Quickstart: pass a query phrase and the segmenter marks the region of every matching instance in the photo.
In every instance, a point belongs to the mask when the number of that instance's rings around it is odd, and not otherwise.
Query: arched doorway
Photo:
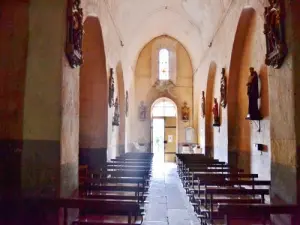
[[[79,163],[81,164],[88,165],[90,171],[98,168],[102,163],[106,162],[107,150],[107,139],[108,109],[107,98],[108,100],[106,61],[101,26],[97,17],[88,17],[84,24],[84,28],[85,32],[83,40],[83,47],[84,63],[80,70],[80,110],[79,123],[80,127],[79,132]]]
[[[177,151],[177,107],[175,103],[171,99],[163,97],[158,99],[152,104],[151,111],[152,123],[151,130],[151,139],[152,151],[154,155],[155,162],[175,162],[175,155]]]

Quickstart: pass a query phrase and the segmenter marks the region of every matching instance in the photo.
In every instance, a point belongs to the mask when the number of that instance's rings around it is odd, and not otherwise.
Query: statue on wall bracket
[[[113,72],[113,68],[110,68],[109,86],[109,92],[108,99],[109,107],[111,108],[114,104],[114,83]]]
[[[225,73],[225,68],[222,68],[222,75],[220,85],[220,97],[221,95],[220,105],[224,108],[226,108],[227,102],[227,79]]]
[[[119,126],[120,124],[120,116],[119,107],[118,98],[116,98],[114,104],[115,109],[112,123],[113,126]]]
[[[82,46],[83,34],[84,33],[83,28],[83,11],[81,7],[81,0],[68,0],[67,17],[67,29],[66,50],[66,55],[70,65],[73,68],[75,68],[81,65],[82,65],[83,61]]]
[[[186,122],[189,121],[190,108],[187,106],[187,102],[184,102],[182,108],[181,107],[182,120]]]
[[[247,86],[247,93],[249,101],[248,106],[248,113],[246,119],[251,120],[260,120],[262,119],[260,113],[258,105],[258,100],[260,97],[260,87],[261,89],[260,79],[257,73],[252,66],[248,69],[250,70],[250,75],[248,79]]]
[[[214,121],[213,122],[213,126],[219,127],[220,125],[220,120],[219,109],[219,105],[217,101],[217,98],[214,98],[214,103],[212,111],[213,113],[213,117]]]
[[[125,112],[126,118],[128,116],[129,104],[129,99],[128,101],[129,96],[128,95],[128,91],[126,91],[125,102]]]
[[[201,106],[201,115],[203,119],[205,116],[205,93],[206,92],[202,91]]]
[[[266,55],[265,64],[274,68],[280,68],[286,56],[288,51],[287,46],[285,40],[285,28],[284,30],[285,17],[284,0],[269,0],[270,7],[265,7],[264,18],[265,22],[264,27],[264,32],[266,39],[266,51],[267,49]]]
[[[147,109],[145,104],[144,101],[141,101],[139,108],[139,117],[140,121],[145,121],[147,116]]]

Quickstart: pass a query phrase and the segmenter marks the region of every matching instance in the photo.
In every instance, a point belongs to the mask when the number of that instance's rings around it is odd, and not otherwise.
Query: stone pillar
[[[280,69],[269,68],[270,117],[271,155],[271,177],[272,183],[271,192],[271,199],[273,203],[283,202],[288,203],[296,203],[299,189],[298,181],[298,153],[297,149],[299,145],[300,135],[300,122],[299,117],[300,113],[299,82],[299,60],[300,62],[299,25],[299,7],[300,3],[297,1],[286,1],[286,40],[289,51],[284,63]],[[281,220],[280,224],[284,224]],[[298,36],[296,36],[298,31]]]
[[[0,3],[0,30],[0,81],[0,132],[0,196],[6,196],[20,194],[21,178],[21,173],[20,169],[22,142],[24,91],[26,72],[26,67],[28,32],[28,11],[29,3],[25,0],[2,0]]]
[[[296,177],[297,181],[297,203],[300,204],[300,172],[299,168],[300,162],[300,75],[299,77],[300,71],[300,24],[299,26],[300,16],[299,12],[300,8],[300,2],[291,0],[287,2],[291,3],[290,4],[292,29],[292,34],[291,43],[292,47],[291,52],[293,58],[292,69],[293,69],[294,87],[295,93],[294,91],[295,110],[295,114],[296,147],[296,156],[297,154],[296,161],[297,169],[296,173],[297,173]]]
[[[28,50],[25,94],[24,101],[23,134],[22,164],[21,168],[22,176],[22,191],[24,195],[53,196],[71,196],[78,186],[77,176],[78,166],[78,129],[78,113],[71,111],[73,116],[68,119],[71,121],[66,121],[66,105],[76,108],[74,104],[78,102],[78,70],[73,72],[67,69],[68,65],[64,57],[64,53],[66,32],[66,8],[67,4],[66,0],[31,0],[29,10],[29,27]],[[67,94],[71,97],[66,97],[66,93],[61,91],[63,87],[65,91],[73,90]],[[73,82],[65,81],[68,74]],[[65,134],[71,129],[75,134],[69,133],[69,137]],[[73,145],[68,145],[70,139],[72,139]]]

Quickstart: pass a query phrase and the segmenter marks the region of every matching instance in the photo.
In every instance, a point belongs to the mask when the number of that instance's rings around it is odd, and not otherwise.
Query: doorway
[[[154,157],[155,162],[159,162],[160,163],[164,162],[164,131],[165,123],[164,118],[153,118],[152,125],[153,123],[152,134],[152,142]]]
[[[175,103],[171,99],[165,98],[159,98],[153,103],[151,112],[152,120],[152,130],[151,134],[152,138],[152,150],[154,154],[154,159],[158,162],[176,162],[177,142],[177,107]]]

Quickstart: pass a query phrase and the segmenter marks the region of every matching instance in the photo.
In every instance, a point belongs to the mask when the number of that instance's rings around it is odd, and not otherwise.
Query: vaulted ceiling
[[[130,64],[133,70],[139,53],[146,44],[148,42],[154,38],[161,35],[168,35],[173,37],[182,43],[190,54],[191,60],[194,68],[197,67],[204,52],[208,47],[224,15],[231,4],[232,0],[105,0],[118,31],[120,38],[124,44],[123,58],[128,66]]]

